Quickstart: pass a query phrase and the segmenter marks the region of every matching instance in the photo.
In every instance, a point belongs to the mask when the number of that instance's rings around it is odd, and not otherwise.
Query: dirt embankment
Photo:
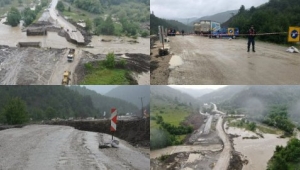
[[[242,156],[240,152],[235,151],[233,140],[235,137],[239,137],[236,135],[229,134],[228,137],[229,135],[229,141],[230,139],[231,146],[233,149],[231,153],[232,156],[230,160],[229,165],[227,170],[242,170],[243,168],[243,164],[247,164],[248,162],[248,160],[244,160],[244,162],[241,157]]]
[[[154,41],[157,39],[155,38],[151,38],[151,55],[150,70],[151,76],[150,78],[151,84],[156,85],[167,85],[168,83],[169,76],[170,72],[169,67],[169,63],[172,56],[173,55],[160,56],[158,51],[162,46],[159,41]]]
[[[149,118],[147,119],[132,120],[122,121],[118,121],[117,126],[117,131],[113,135],[128,142],[132,144],[133,145],[139,145],[145,147],[150,147],[150,122]],[[110,126],[111,124],[110,120],[104,120],[100,121],[64,121],[50,122],[46,124],[55,125],[64,125],[74,127],[75,129],[94,132],[98,132],[102,133],[111,134],[110,130]]]
[[[115,54],[116,58],[117,61],[122,60],[121,59],[126,61],[125,69],[123,66],[116,65],[117,68],[121,68],[124,69],[140,74],[140,73],[149,72],[150,66],[149,67],[150,60],[150,56],[145,54],[134,54],[127,53],[123,54]],[[88,74],[88,70],[85,68],[85,64],[89,63],[93,66],[98,67],[98,62],[106,59],[106,55],[104,54],[93,54],[89,52],[83,50],[81,59],[78,65],[75,70],[76,77],[74,79],[76,80],[75,84],[79,84],[83,81],[85,76]],[[137,80],[132,77],[133,76],[128,74],[126,77],[130,82],[131,85],[136,85],[138,84]]]

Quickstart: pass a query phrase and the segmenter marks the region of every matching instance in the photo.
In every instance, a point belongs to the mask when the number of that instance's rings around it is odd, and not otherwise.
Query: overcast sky
[[[227,86],[225,85],[169,85],[170,87],[175,88],[183,88],[198,89],[217,89]]]
[[[116,85],[86,85],[85,87],[91,90],[97,91],[96,92],[101,94],[103,95],[105,94],[114,88],[118,86]]]
[[[270,0],[150,0],[150,8],[151,12],[153,11],[155,15],[161,18],[188,18],[195,17],[199,18],[205,16],[213,15],[217,13],[224,12],[230,10],[234,10],[239,9],[243,4],[247,10],[248,9],[252,6],[256,7],[269,1]]]

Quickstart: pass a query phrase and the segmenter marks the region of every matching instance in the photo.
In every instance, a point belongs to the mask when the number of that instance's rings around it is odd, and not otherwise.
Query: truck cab
[[[72,62],[74,59],[75,53],[75,49],[70,49],[68,54],[67,57],[68,62]]]

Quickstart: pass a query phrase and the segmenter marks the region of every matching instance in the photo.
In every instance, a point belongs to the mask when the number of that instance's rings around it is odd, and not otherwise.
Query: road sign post
[[[300,40],[299,36],[300,28],[300,27],[296,27],[293,26],[289,27],[288,38],[288,42],[299,42]]]
[[[164,48],[164,30],[163,26],[158,26],[159,37],[160,41],[162,44],[163,46],[163,50]]]
[[[112,108],[111,111],[111,123],[110,130],[112,133],[112,141],[113,139],[113,134],[116,130],[117,122],[117,112],[116,108]]]

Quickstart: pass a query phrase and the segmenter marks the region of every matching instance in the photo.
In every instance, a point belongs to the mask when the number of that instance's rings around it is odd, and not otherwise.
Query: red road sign
[[[110,130],[112,131],[116,131],[117,117],[117,112],[116,108],[112,108],[111,111],[111,125]]]

